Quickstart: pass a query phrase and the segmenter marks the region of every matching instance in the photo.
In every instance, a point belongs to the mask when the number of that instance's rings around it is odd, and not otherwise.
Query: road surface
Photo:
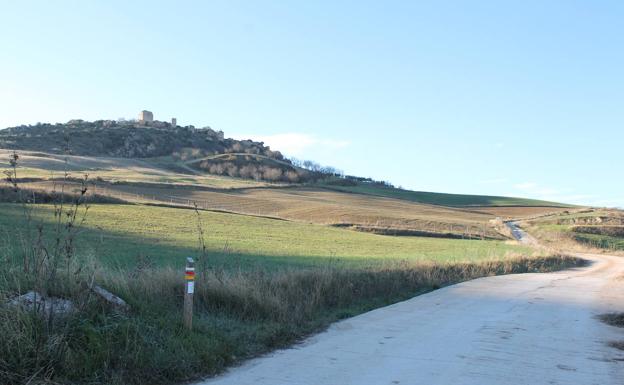
[[[536,246],[538,241],[523,230],[518,226],[517,222],[510,221],[505,223],[509,228],[514,238],[521,243],[532,245]]]
[[[554,273],[510,275],[478,279],[448,287],[336,323],[327,330],[290,349],[283,350],[249,361],[219,377],[207,380],[200,385],[350,385],[441,384],[458,385],[519,384],[589,384],[597,385],[624,384],[624,352],[608,346],[609,341],[624,340],[624,330],[605,325],[594,317],[607,312],[624,311],[624,258],[604,255],[581,255],[592,262],[591,266]]]

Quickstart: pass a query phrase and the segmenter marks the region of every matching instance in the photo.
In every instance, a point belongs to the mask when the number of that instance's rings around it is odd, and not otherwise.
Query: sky
[[[78,117],[85,120],[135,118],[141,109],[153,110],[155,119],[166,120],[176,116],[179,124],[223,130],[228,137],[258,139],[290,156],[334,166],[349,174],[389,181],[398,186],[423,191],[519,196],[582,204],[624,207],[624,183],[621,170],[624,127],[624,1],[527,0],[503,1],[260,1],[16,1],[0,0],[0,128],[39,122],[64,122]]]

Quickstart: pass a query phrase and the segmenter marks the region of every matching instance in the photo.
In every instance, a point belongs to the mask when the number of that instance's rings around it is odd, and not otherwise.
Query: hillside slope
[[[355,186],[337,186],[329,184],[276,184],[245,179],[203,174],[182,168],[185,163],[174,161],[169,157],[138,159],[74,156],[28,152],[20,152],[20,164],[19,175],[23,178],[22,187],[31,191],[51,192],[66,169],[73,178],[88,174],[91,181],[90,193],[132,203],[168,205],[192,207],[196,203],[201,209],[275,218],[291,221],[337,226],[389,235],[418,235],[472,238],[503,238],[495,217],[519,217],[567,210],[559,204],[545,205],[545,202],[510,198],[496,198],[477,196],[414,192],[362,182]],[[9,158],[9,150],[0,150],[0,160]],[[8,164],[0,163],[0,171],[5,171]]]
[[[355,186],[331,186],[332,189],[341,191],[382,196],[422,203],[447,206],[465,207],[476,206],[520,206],[543,207],[572,207],[574,206],[562,203],[531,199],[525,198],[481,195],[463,194],[456,194],[433,192],[414,191],[374,184],[366,184],[360,183]]]
[[[24,151],[35,151],[56,154],[97,157],[109,157],[133,159],[160,158],[167,157],[177,162],[177,168],[193,174],[206,173],[217,175],[274,182],[297,183],[315,181],[327,177],[327,173],[295,166],[278,151],[274,151],[263,143],[250,140],[238,140],[225,138],[222,131],[215,131],[208,127],[197,129],[193,126],[174,126],[169,123],[157,121],[148,122],[101,120],[91,122],[80,120],[73,120],[66,123],[49,124],[39,123],[35,125],[11,127],[0,131],[0,148]]]

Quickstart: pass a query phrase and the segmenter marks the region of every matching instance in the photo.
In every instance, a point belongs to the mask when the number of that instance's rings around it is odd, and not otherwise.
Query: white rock
[[[39,293],[34,291],[30,291],[22,295],[16,297],[9,301],[7,305],[19,307],[26,311],[33,311],[34,308],[39,313],[47,316],[51,314],[60,315],[65,315],[74,311],[75,307],[71,301],[63,299],[51,297],[44,297]]]

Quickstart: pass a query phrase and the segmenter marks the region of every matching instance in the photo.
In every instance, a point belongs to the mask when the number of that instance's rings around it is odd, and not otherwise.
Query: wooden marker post
[[[193,306],[193,299],[195,280],[195,271],[194,262],[193,258],[189,257],[188,256],[187,260],[185,272],[185,283],[184,306],[184,325],[188,330],[192,330]]]

